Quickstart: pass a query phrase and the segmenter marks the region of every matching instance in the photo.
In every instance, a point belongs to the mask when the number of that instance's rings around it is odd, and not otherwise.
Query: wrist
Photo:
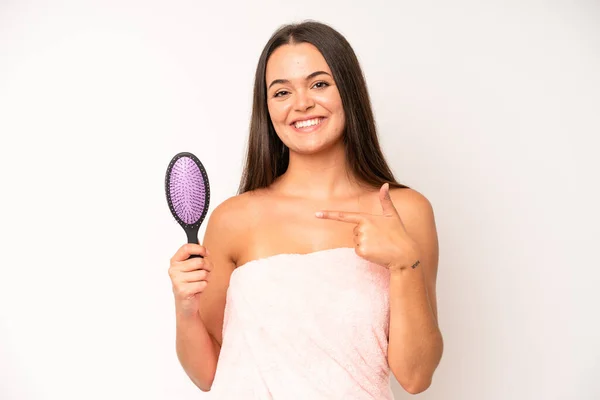
[[[420,265],[420,263],[414,268],[411,267],[416,263],[417,259],[409,264],[398,264],[400,265],[390,267],[389,272],[390,270],[390,282],[394,287],[401,286],[413,287],[414,285],[424,281],[424,277],[423,270]]]
[[[191,309],[183,307],[177,306],[176,306],[175,310],[176,318],[179,319],[188,320],[192,320],[198,318],[199,318],[199,313],[198,309]]]
[[[417,269],[420,269],[420,265],[421,263],[419,257],[416,255],[412,257],[405,257],[401,260],[395,261],[389,264],[388,268],[391,274],[400,274]]]

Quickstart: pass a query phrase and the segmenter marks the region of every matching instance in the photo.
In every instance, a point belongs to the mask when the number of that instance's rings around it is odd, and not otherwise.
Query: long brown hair
[[[276,134],[267,109],[266,68],[269,57],[277,48],[285,44],[310,43],[320,51],[331,70],[340,94],[345,116],[345,131],[343,137],[349,173],[360,182],[377,189],[387,181],[391,188],[408,188],[396,181],[381,151],[365,79],[354,51],[344,36],[329,26],[315,21],[307,21],[302,23],[285,25],[278,29],[269,40],[261,53],[255,75],[253,103],[247,154],[238,194],[257,189],[267,187],[286,171],[289,163],[289,150]]]

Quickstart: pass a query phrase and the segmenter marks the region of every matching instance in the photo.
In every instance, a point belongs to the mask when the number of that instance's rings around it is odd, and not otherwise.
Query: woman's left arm
[[[439,252],[436,226],[432,206],[424,196],[414,190],[401,189],[391,191],[391,197],[395,204],[402,207],[398,210],[407,235],[403,248],[397,259],[389,264],[390,276],[389,298],[390,306],[390,318],[388,354],[388,362],[395,377],[406,391],[414,394],[422,392],[430,386],[434,372],[440,361],[443,350],[443,342],[437,319],[436,282]]]
[[[443,349],[442,337],[437,322],[436,283],[438,260],[438,241],[432,206],[428,200],[418,192],[411,189],[397,189],[391,193],[387,183],[380,188],[379,197],[383,214],[370,214],[358,212],[326,211],[317,212],[316,217],[355,224],[354,232],[355,251],[361,257],[389,269],[390,277],[389,295],[390,315],[388,354],[388,362],[391,370],[398,381],[407,392],[415,394],[422,392],[430,386],[433,374],[440,361]],[[399,211],[394,204],[400,206]]]

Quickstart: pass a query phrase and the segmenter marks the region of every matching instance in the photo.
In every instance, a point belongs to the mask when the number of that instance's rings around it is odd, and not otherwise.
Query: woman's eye
[[[276,92],[274,95],[274,97],[280,97],[285,95],[289,92],[281,90],[283,91]]]
[[[329,86],[329,84],[327,82],[321,81],[316,83],[315,84],[313,87],[322,88]]]

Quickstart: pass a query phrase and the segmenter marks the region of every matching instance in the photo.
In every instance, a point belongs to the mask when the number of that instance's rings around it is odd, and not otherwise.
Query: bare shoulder
[[[432,204],[426,196],[414,189],[408,188],[395,188],[390,190],[390,195],[395,206],[404,222],[420,222],[432,221],[434,218],[434,212]]]
[[[211,213],[207,225],[204,243],[209,250],[213,247],[217,247],[222,254],[227,256],[228,260],[235,260],[239,251],[239,246],[243,241],[244,236],[249,228],[253,224],[257,209],[260,205],[260,193],[248,192],[243,194],[230,197],[218,205]]]
[[[390,190],[390,195],[406,230],[408,234],[417,244],[421,250],[430,268],[437,270],[437,263],[439,247],[438,243],[437,230],[433,208],[431,202],[421,193],[413,189],[406,189],[396,189]]]
[[[251,210],[257,207],[258,204],[257,193],[248,192],[239,195],[233,196],[225,200],[216,207],[212,212],[209,221],[214,221],[214,224],[225,230],[232,230],[239,229],[243,224],[239,223],[245,221],[252,215]]]
[[[235,228],[235,224],[231,225],[231,223],[239,217],[242,212],[245,201],[245,195],[236,195],[225,200],[218,205],[212,212],[210,216],[209,223],[212,223],[222,229],[228,229]]]

